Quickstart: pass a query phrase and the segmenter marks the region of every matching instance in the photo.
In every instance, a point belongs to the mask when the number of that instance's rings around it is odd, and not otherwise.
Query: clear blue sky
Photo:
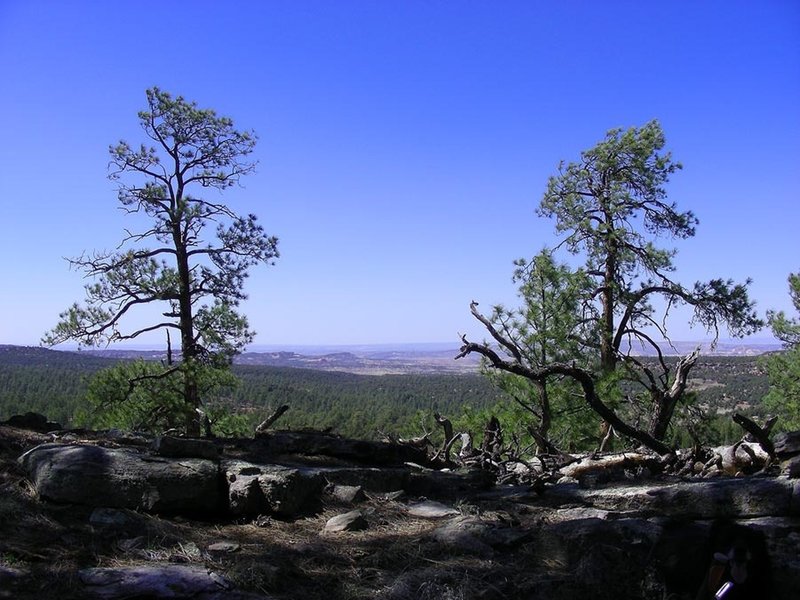
[[[135,113],[145,107],[144,89],[155,85],[214,109],[259,134],[259,169],[226,197],[236,210],[257,213],[269,232],[279,236],[282,256],[276,266],[254,270],[248,284],[249,300],[244,306],[261,344],[333,344],[458,342],[458,332],[484,337],[469,313],[469,301],[513,304],[512,261],[555,243],[553,224],[533,212],[560,159],[573,160],[601,139],[609,128],[641,125],[653,118],[661,120],[670,150],[686,167],[674,177],[668,192],[681,208],[693,210],[701,220],[695,239],[678,243],[677,278],[686,283],[714,277],[753,278],[752,292],[760,310],[790,307],[785,277],[800,268],[800,4],[796,0],[619,2],[272,1],[204,2],[0,0],[0,257],[0,343],[36,344],[70,302],[83,299],[84,280],[62,259],[90,249],[114,249],[126,224],[107,174],[107,147],[120,139],[143,142]],[[698,339],[704,335],[673,322],[675,339]]]

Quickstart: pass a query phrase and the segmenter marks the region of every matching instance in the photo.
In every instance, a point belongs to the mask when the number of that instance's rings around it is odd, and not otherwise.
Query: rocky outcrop
[[[642,517],[659,516],[692,519],[743,518],[771,516],[800,516],[800,482],[783,477],[748,477],[690,481],[654,481],[583,488],[576,484],[559,484],[546,489],[540,500],[550,506],[576,505]]]
[[[0,422],[0,425],[5,425],[18,428],[43,433],[60,430],[62,429],[62,424],[48,420],[46,416],[33,412],[28,412],[21,415],[13,415],[6,421]]]
[[[253,442],[254,449],[245,455],[263,457],[260,463],[237,459],[221,459],[220,446],[209,440],[163,437],[131,447],[106,447],[100,444],[118,445],[119,439],[77,443],[46,443],[33,448],[19,458],[18,462],[42,498],[56,502],[169,514],[181,513],[204,517],[272,515],[289,520],[320,504],[326,484],[351,486],[372,492],[383,492],[408,487],[409,468],[389,465],[385,468],[348,464],[323,464],[312,467],[292,465],[298,458],[284,457],[284,464],[273,464],[275,457],[265,450],[264,443],[271,437],[266,435]],[[333,452],[375,451],[383,457],[372,456],[373,461],[407,458],[405,449],[399,448],[395,457],[387,444],[345,442],[335,436],[319,435],[315,449]],[[284,443],[279,444],[282,452],[290,448],[297,452],[297,442],[308,434],[283,436]]]
[[[795,431],[791,432],[784,432],[776,435],[773,444],[776,456],[780,459],[790,458],[794,456],[800,455],[800,431]]]
[[[254,520],[251,533],[272,527],[295,532],[285,520],[308,515],[296,529],[299,538],[308,533],[307,524],[317,519],[312,535],[323,532],[325,553],[337,544],[364,543],[369,549],[403,538],[425,556],[422,568],[405,568],[372,597],[434,597],[615,598],[693,598],[714,557],[713,530],[722,521],[739,528],[757,543],[752,552],[768,556],[767,575],[773,591],[763,597],[790,597],[800,586],[800,481],[785,475],[701,478],[647,475],[647,464],[629,460],[584,461],[558,483],[541,482],[536,486],[489,486],[485,471],[439,472],[419,465],[365,466],[344,461],[268,454],[258,440],[247,451],[213,442],[176,439],[120,449],[118,439],[96,439],[82,443],[41,444],[18,459],[42,499],[100,507],[87,520],[100,539],[110,539],[125,557],[139,561],[153,561],[150,537],[164,538],[164,522],[141,512],[188,513],[196,515]],[[225,542],[185,542],[181,523],[170,523],[169,542],[157,548],[159,560],[192,564],[156,564],[115,569],[85,569],[80,574],[88,598],[155,597],[168,587],[175,598],[249,598],[202,568],[203,560],[220,567],[235,559],[250,565],[256,548],[279,555],[284,547],[250,542],[228,533]],[[15,590],[31,582],[32,573],[0,568],[0,585]],[[785,463],[800,456],[796,438],[776,439],[776,456]],[[460,570],[466,563],[486,570],[465,578]],[[458,569],[439,569],[439,555],[458,564]],[[491,579],[502,564],[512,564],[500,580]],[[158,537],[147,532],[149,522],[159,522]]]
[[[50,443],[37,446],[21,456],[19,461],[41,498],[52,501],[84,505],[134,509],[162,513],[212,514],[219,511],[222,505],[218,466],[214,461],[194,458],[168,459],[154,456],[125,448],[108,448],[87,444],[62,444]]]
[[[284,518],[295,517],[318,501],[326,482],[319,472],[309,469],[304,469],[275,465],[258,465],[238,460],[222,461],[222,468],[228,488],[228,509],[232,515],[253,517],[264,514],[272,514]]]

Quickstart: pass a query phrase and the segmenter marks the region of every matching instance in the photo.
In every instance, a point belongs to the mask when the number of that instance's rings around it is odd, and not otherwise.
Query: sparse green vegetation
[[[770,355],[764,362],[769,375],[771,390],[764,400],[766,407],[783,417],[779,427],[787,429],[800,428],[800,318],[790,318],[782,311],[769,311],[768,316],[769,323],[775,336],[783,342],[786,348],[784,352]],[[790,296],[797,313],[800,314],[800,273],[792,273],[788,279]]]
[[[423,426],[435,432],[432,415],[435,410],[449,417],[457,427],[475,427],[475,433],[489,415],[496,414],[505,426],[526,415],[514,408],[508,398],[486,378],[477,374],[439,374],[363,375],[307,369],[234,364],[233,373],[240,380],[237,385],[209,399],[207,410],[216,435],[250,434],[256,424],[284,403],[291,407],[276,425],[280,428],[329,428],[342,435],[375,439],[379,431],[407,436],[422,434]],[[89,378],[100,370],[114,365],[115,361],[86,354],[7,346],[0,348],[0,420],[29,411],[39,412],[67,426],[78,426],[77,412],[90,413],[90,405],[86,398]],[[767,375],[756,357],[732,357],[702,356],[695,368],[688,387],[697,394],[696,405],[706,412],[710,443],[732,441],[742,436],[741,429],[729,419],[734,408],[759,417],[766,413],[759,401],[768,391]],[[590,447],[598,441],[587,432],[571,429],[563,435],[571,435],[573,448]],[[676,441],[691,442],[684,426],[675,428]]]
[[[254,132],[235,130],[232,120],[154,87],[146,91],[148,107],[137,114],[147,142],[139,145],[122,141],[110,147],[110,180],[117,182],[120,207],[128,215],[147,216],[150,222],[139,229],[127,229],[117,251],[86,253],[69,261],[72,267],[85,273],[93,282],[86,285],[85,307],[76,303],[60,314],[60,322],[42,338],[50,346],[72,340],[89,347],[111,342],[137,339],[141,334],[163,331],[170,346],[170,332],[179,336],[180,356],[174,363],[170,352],[164,364],[150,364],[123,375],[130,367],[121,367],[94,383],[108,398],[94,396],[93,413],[105,413],[109,419],[120,424],[140,423],[149,407],[156,421],[182,427],[190,435],[200,435],[200,407],[211,382],[225,377],[231,359],[254,339],[246,317],[237,311],[250,267],[270,263],[278,256],[277,238],[267,235],[254,214],[241,216],[208,192],[228,190],[255,169],[255,162],[250,157],[257,141]],[[158,306],[160,314],[155,323],[127,328],[128,316],[145,306]],[[144,387],[138,394],[133,388]]]
[[[630,349],[645,348],[662,359],[669,336],[667,324],[671,307],[684,305],[692,310],[692,321],[717,338],[723,325],[734,338],[751,334],[763,327],[748,291],[749,280],[743,283],[717,278],[685,286],[674,277],[676,249],[661,247],[663,241],[693,238],[698,221],[691,210],[681,211],[666,195],[670,176],[683,167],[664,149],[666,140],[659,122],[654,120],[639,128],[613,129],[594,147],[581,153],[579,161],[559,164],[557,173],[550,178],[538,209],[539,216],[553,219],[560,240],[553,249],[544,248],[532,261],[517,260],[514,280],[519,284],[520,308],[496,307],[491,314],[483,315],[473,301],[470,312],[491,334],[491,344],[471,342],[463,337],[462,356],[475,353],[486,359],[486,368],[502,374],[498,383],[507,390],[510,386],[509,378],[527,381],[516,399],[529,407],[533,424],[546,447],[553,443],[547,439],[554,417],[550,398],[553,387],[560,391],[569,383],[571,397],[576,395],[596,414],[593,418],[623,436],[662,454],[670,453],[668,441],[674,416],[686,405],[687,380],[698,359],[697,351],[677,361],[643,361]],[[556,262],[553,256],[565,251],[572,256],[571,264]],[[562,415],[574,414],[568,405]]]

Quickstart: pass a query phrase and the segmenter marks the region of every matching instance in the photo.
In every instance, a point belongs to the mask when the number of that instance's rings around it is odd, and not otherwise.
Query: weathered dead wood
[[[615,434],[613,426],[607,421],[603,420],[601,423],[601,431],[602,437],[597,453],[605,452],[608,446]]]
[[[568,465],[561,467],[560,472],[565,476],[577,479],[590,475],[598,474],[615,470],[632,469],[647,466],[652,466],[658,459],[651,454],[638,453],[634,452],[624,452],[626,453],[603,456],[596,458],[588,457]]]
[[[494,349],[484,344],[471,343],[462,334],[462,345],[456,359],[462,358],[474,352],[486,358],[489,367],[523,377],[532,381],[544,381],[552,377],[568,377],[581,386],[584,398],[589,407],[613,426],[618,434],[635,440],[661,455],[673,455],[675,450],[649,433],[628,424],[619,417],[613,409],[604,403],[598,392],[594,376],[589,370],[582,369],[574,364],[554,363],[538,368],[532,368],[517,361],[505,361]],[[470,309],[478,316],[477,303],[473,302]],[[496,331],[490,330],[494,335]]]
[[[761,447],[769,456],[772,462],[776,458],[774,445],[769,438],[769,432],[777,419],[771,419],[763,428],[750,419],[741,414],[735,413],[732,417],[733,421],[742,427],[746,432],[750,434]]]
[[[282,405],[269,417],[263,421],[256,427],[255,431],[256,435],[265,431],[276,421],[289,409],[289,405]]]
[[[441,448],[434,457],[434,460],[439,459],[443,460],[446,463],[450,463],[450,453],[455,437],[454,437],[452,424],[450,420],[435,412],[434,417],[438,425],[442,427],[444,432],[444,440]]]
[[[418,437],[408,439],[400,438],[394,440],[390,437],[385,440],[391,443],[396,443],[400,445],[405,445],[421,451],[426,451],[427,447],[432,445],[429,436],[430,434],[426,433],[425,435]]]
[[[717,461],[709,466],[715,467],[717,472],[721,472],[730,475],[755,473],[771,464],[771,458],[758,442],[750,442],[743,439],[732,445],[716,447],[712,450],[718,457]],[[713,473],[714,469],[707,471]]]
[[[472,435],[468,432],[463,432],[458,435],[453,439],[460,439],[461,443],[461,448],[459,452],[459,458],[463,460],[472,456],[476,453],[473,447]]]
[[[428,462],[427,454],[424,450],[401,444],[366,440],[355,440],[341,437],[330,433],[314,431],[269,431],[260,433],[255,440],[260,454],[274,455],[296,455],[333,457],[365,464],[391,466],[410,462],[424,464]]]
[[[484,431],[484,435],[481,447],[481,452],[495,462],[499,461],[503,445],[502,429],[499,420],[493,415],[487,423]]]
[[[569,456],[558,448],[548,439],[541,435],[537,428],[529,425],[526,429],[536,443],[539,448],[543,448],[546,454],[567,457]]]

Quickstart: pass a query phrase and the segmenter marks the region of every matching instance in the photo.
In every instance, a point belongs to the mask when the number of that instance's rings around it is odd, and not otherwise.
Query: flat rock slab
[[[242,548],[238,543],[225,541],[218,542],[213,543],[208,546],[207,550],[212,553],[232,553],[237,552]]]
[[[180,565],[155,565],[124,568],[93,568],[80,571],[79,576],[89,596],[103,600],[120,600],[128,598],[169,598],[176,599],[191,598],[197,600],[236,600],[257,599],[268,600],[269,597],[234,591],[232,584],[226,579],[202,566]]]
[[[364,530],[368,528],[368,523],[361,510],[350,511],[350,512],[335,516],[328,520],[323,530],[326,533]]]
[[[530,533],[504,525],[497,522],[473,516],[460,516],[451,520],[433,532],[432,537],[437,541],[458,551],[483,555],[491,555],[494,549],[511,547],[521,542],[529,537]]]
[[[171,459],[156,457],[130,449],[110,448],[86,444],[63,444],[49,443],[40,445],[23,454],[18,460],[41,497],[53,501],[99,507],[125,508],[150,512],[211,514],[219,510],[222,497],[219,482],[219,469],[215,462],[197,458]]]
[[[800,481],[783,478],[760,478],[751,477],[718,479],[699,481],[610,486],[599,488],[583,488],[576,485],[557,485],[549,488],[533,502],[557,507],[567,505],[589,507],[619,513],[702,519],[727,518],[750,518],[766,516],[788,516],[800,514]]]
[[[460,514],[458,510],[438,502],[430,501],[425,501],[413,504],[407,506],[407,511],[409,515],[417,517],[436,519],[454,516]]]

